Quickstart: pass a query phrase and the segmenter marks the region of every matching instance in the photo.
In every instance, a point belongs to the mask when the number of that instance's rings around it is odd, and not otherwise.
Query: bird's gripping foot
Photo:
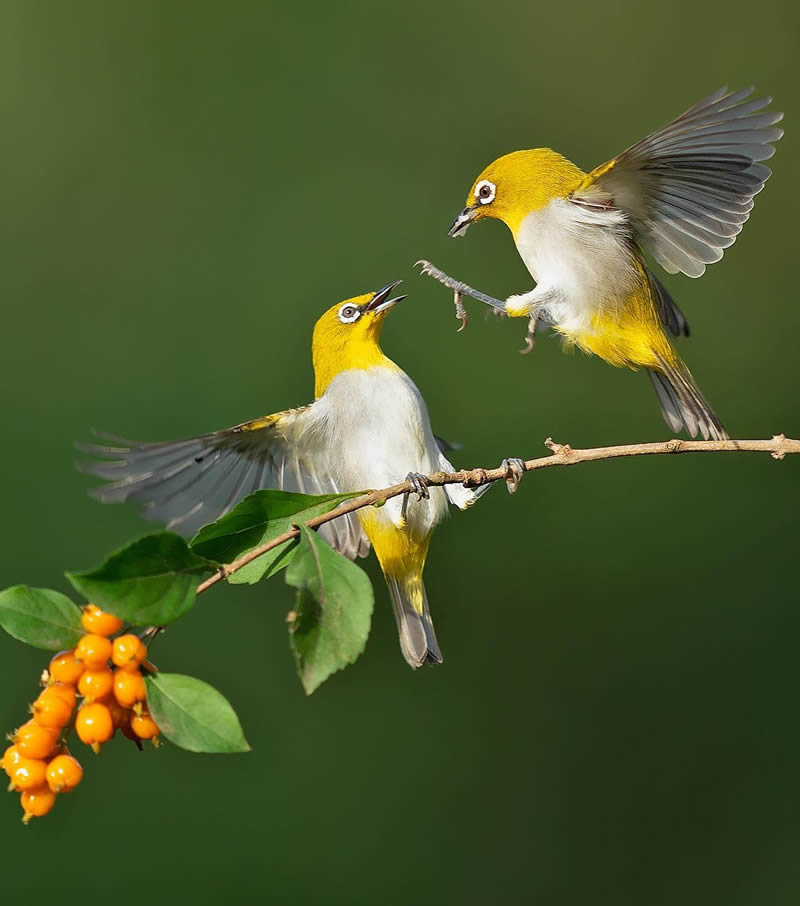
[[[430,276],[453,291],[457,317],[461,320],[460,332],[466,327],[468,319],[463,304],[463,296],[469,296],[488,305],[493,309],[497,311],[505,312],[505,303],[473,288],[466,284],[451,277],[428,261],[421,259],[414,264],[421,267],[421,273]]]
[[[524,461],[519,458],[507,458],[502,461],[502,468],[506,469],[505,479],[508,491],[511,494],[516,493],[525,471]]]
[[[406,481],[410,484],[410,490],[403,495],[403,502],[401,512],[402,517],[404,521],[406,520],[410,494],[415,492],[419,500],[427,499],[431,498],[426,476],[420,473],[413,472],[409,472],[406,477]]]

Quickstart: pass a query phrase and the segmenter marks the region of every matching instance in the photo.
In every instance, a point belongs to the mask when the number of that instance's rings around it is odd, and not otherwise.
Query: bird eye
[[[345,304],[339,309],[338,316],[340,321],[344,323],[354,323],[360,316],[360,310],[355,306],[351,304]]]
[[[494,200],[496,193],[496,185],[487,180],[481,180],[476,186],[474,191],[475,197],[479,200],[481,204],[489,204]]]

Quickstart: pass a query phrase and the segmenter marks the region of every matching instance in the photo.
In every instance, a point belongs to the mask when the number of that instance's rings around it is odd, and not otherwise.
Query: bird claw
[[[466,295],[484,303],[495,309],[505,310],[505,303],[469,286],[465,283],[454,279],[428,261],[423,259],[414,263],[421,268],[420,273],[436,280],[453,291],[455,296],[458,317],[463,318],[463,309],[459,309],[458,297]]]
[[[519,458],[505,458],[502,462],[502,467],[505,471],[505,479],[508,491],[511,494],[516,493],[525,471],[525,465],[523,460]]]
[[[454,292],[454,300],[456,315],[456,317],[460,319],[461,324],[457,331],[458,332],[465,330],[468,324],[468,317],[463,304],[463,295],[460,291],[456,290]]]
[[[411,485],[410,490],[404,493],[401,514],[404,522],[406,519],[410,495],[412,493],[417,494],[418,500],[429,499],[430,495],[426,476],[420,473],[413,472],[409,472],[406,477],[406,481]]]
[[[520,350],[520,354],[526,355],[533,351],[535,343],[535,336],[537,325],[537,315],[530,315],[527,332],[525,339],[525,348]]]

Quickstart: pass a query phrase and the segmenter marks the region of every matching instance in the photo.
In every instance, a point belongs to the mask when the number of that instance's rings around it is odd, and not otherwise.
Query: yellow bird
[[[532,343],[537,322],[551,324],[567,343],[599,356],[612,365],[646,369],[655,388],[666,423],[676,432],[684,428],[693,436],[725,438],[723,428],[667,334],[690,334],[684,315],[644,261],[645,250],[669,273],[698,277],[733,244],[771,170],[759,162],[771,157],[782,130],[776,127],[783,114],[766,109],[772,99],[749,99],[752,88],[730,93],[724,88],[695,105],[675,120],[587,174],[557,152],[547,148],[518,151],[500,157],[483,170],[469,190],[466,206],[450,227],[450,236],[462,236],[471,223],[484,218],[498,218],[510,228],[519,254],[537,285],[533,290],[496,304],[512,317],[530,317],[528,340]]]
[[[313,494],[340,493],[387,487],[409,478],[415,484],[417,500],[394,498],[379,508],[365,508],[321,526],[320,533],[346,557],[366,556],[371,544],[375,549],[393,601],[403,655],[412,668],[443,661],[431,620],[422,574],[433,528],[445,516],[448,501],[465,510],[487,489],[470,490],[459,485],[428,489],[422,476],[438,470],[453,470],[433,432],[424,400],[411,378],[383,353],[378,342],[385,317],[405,296],[389,298],[398,281],[374,293],[358,296],[331,307],[317,322],[313,331],[314,403],[260,418],[224,430],[177,442],[137,444],[106,435],[108,439],[126,446],[83,445],[84,451],[113,460],[83,466],[90,473],[113,482],[89,492],[103,502],[137,501],[143,504],[143,515],[187,536],[226,513],[241,499],[259,489],[270,488]]]

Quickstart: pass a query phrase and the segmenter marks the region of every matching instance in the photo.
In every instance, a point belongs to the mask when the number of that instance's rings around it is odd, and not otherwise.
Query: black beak
[[[447,234],[452,237],[461,236],[465,234],[468,227],[474,218],[477,210],[475,206],[468,206],[456,217]]]
[[[391,292],[403,281],[399,280],[388,284],[378,291],[367,304],[365,307],[365,311],[376,313],[387,311],[392,307],[407,297],[407,295],[402,295],[389,299]]]

